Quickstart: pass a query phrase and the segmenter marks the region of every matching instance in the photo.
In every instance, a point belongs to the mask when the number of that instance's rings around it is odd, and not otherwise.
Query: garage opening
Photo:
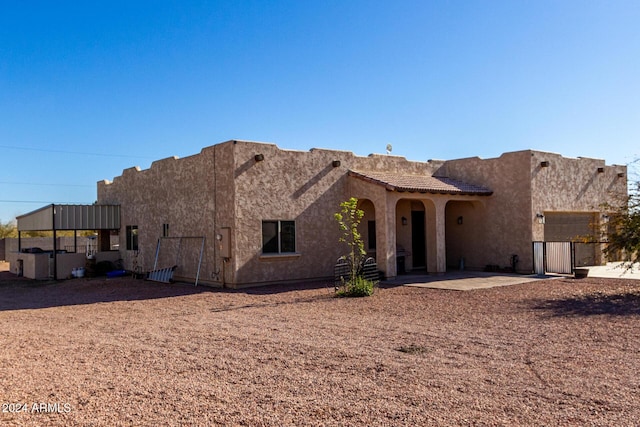
[[[576,267],[599,265],[602,257],[600,245],[600,236],[599,229],[598,214],[593,212],[545,212],[544,237],[545,242],[574,242],[574,258]]]

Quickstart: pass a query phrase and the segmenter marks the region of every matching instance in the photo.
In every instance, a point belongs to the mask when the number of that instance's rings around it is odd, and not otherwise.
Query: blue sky
[[[576,156],[603,158],[610,164],[625,164],[640,155],[640,3],[636,1],[564,1],[560,0],[444,1],[166,1],[52,2],[0,1],[0,221],[4,222],[49,203],[94,203],[97,181],[116,177],[127,167],[148,168],[154,159],[196,154],[204,147],[235,138],[276,143],[280,148],[306,150],[314,147],[347,150],[360,155],[384,152],[387,144],[393,144],[393,154],[420,161],[478,156],[486,158],[528,148]]]

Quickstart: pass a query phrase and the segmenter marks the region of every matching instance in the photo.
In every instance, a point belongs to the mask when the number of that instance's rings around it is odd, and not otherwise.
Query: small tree
[[[640,262],[640,181],[634,183],[634,187],[630,191],[625,201],[620,206],[615,208],[610,218],[609,227],[611,231],[608,236],[608,244],[606,250],[606,254],[614,254],[620,252],[624,254],[625,267],[629,269],[633,268],[634,263]]]
[[[345,258],[348,260],[351,271],[348,280],[343,283],[343,289],[339,291],[339,295],[350,296],[367,296],[373,294],[374,283],[365,279],[362,275],[361,267],[363,263],[366,253],[363,240],[358,228],[365,212],[357,207],[358,202],[357,198],[351,197],[350,199],[341,203],[340,206],[341,210],[333,215],[338,224],[342,235],[339,239],[340,242],[346,243],[349,249],[349,253]]]
[[[17,232],[17,227],[15,223],[16,222],[10,222],[4,223],[0,220],[0,239],[4,238],[13,237],[17,237],[18,233]]]

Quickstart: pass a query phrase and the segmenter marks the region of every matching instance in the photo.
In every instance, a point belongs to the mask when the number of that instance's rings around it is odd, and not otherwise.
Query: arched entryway
[[[424,198],[402,198],[396,202],[396,255],[398,259],[398,273],[407,272],[438,272],[437,257],[436,206],[432,200]]]
[[[360,208],[366,212],[360,230],[366,243],[366,249],[371,252],[375,247],[375,256],[379,267],[389,279],[404,271],[421,270],[430,273],[444,273],[446,269],[445,207],[448,201],[455,200],[468,200],[468,195],[474,198],[491,194],[490,190],[473,186],[444,178],[425,175],[399,175],[376,172],[360,172],[350,171],[349,191],[361,200]]]
[[[360,199],[358,203],[358,208],[364,212],[364,215],[360,224],[359,231],[362,237],[365,251],[366,251],[368,256],[376,258],[377,242],[376,219],[375,205],[370,199]]]
[[[485,240],[484,213],[481,202],[477,201],[463,200],[452,200],[447,202],[445,209],[445,231],[446,251],[447,269],[454,269],[466,268],[479,269],[484,268],[481,264],[483,249],[483,241]]]
[[[408,199],[399,199],[396,204],[396,253],[398,274],[402,274],[407,272],[424,271],[427,265],[426,256],[427,251],[426,220],[426,212],[424,204],[420,200]]]

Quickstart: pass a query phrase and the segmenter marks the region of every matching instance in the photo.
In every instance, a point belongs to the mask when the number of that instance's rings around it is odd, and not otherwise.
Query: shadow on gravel
[[[302,298],[297,302],[305,302],[334,295],[334,288],[326,282],[297,283],[272,285],[250,288],[238,289],[220,288],[177,282],[169,284],[134,279],[129,277],[110,279],[104,277],[75,279],[59,281],[47,280],[34,280],[16,276],[10,273],[0,272],[0,311],[28,309],[35,309],[65,306],[123,301],[148,300],[184,296],[205,293],[230,293],[263,296],[282,294],[295,291],[307,290],[326,289],[328,293],[311,298]]]
[[[640,315],[640,291],[631,291],[611,294],[607,294],[602,292],[595,292],[590,294],[555,300],[543,301],[535,301],[534,309],[545,311],[552,316],[581,316],[604,315],[619,316]]]
[[[218,289],[220,290],[228,292],[242,293],[250,295],[271,295],[303,290],[308,290],[327,289],[328,292],[333,292],[334,289],[333,284],[326,281],[315,281],[311,282],[292,283],[282,284],[278,284],[249,287],[237,289]]]
[[[148,300],[197,294],[215,291],[211,288],[178,283],[166,284],[128,278],[124,279],[89,278],[60,281],[41,281],[19,278],[7,279],[0,278],[0,311],[28,309],[36,309],[65,306],[123,301]]]

